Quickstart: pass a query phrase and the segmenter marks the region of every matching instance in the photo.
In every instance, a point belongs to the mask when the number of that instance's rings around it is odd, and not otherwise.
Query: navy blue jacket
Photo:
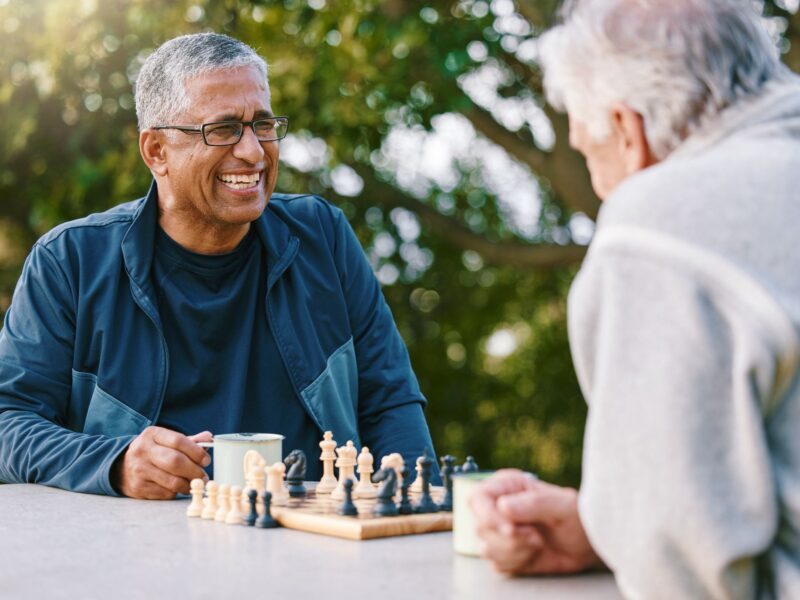
[[[166,390],[169,358],[150,278],[158,216],[156,184],[145,198],[57,227],[41,238],[28,256],[0,337],[0,481],[34,482],[82,492],[116,494],[108,478],[111,464],[139,432],[158,421]],[[410,366],[409,357],[376,280],[355,235],[340,210],[318,197],[273,194],[265,212],[253,225],[267,252],[267,318],[299,401],[320,430],[331,430],[342,445],[347,439],[370,446],[376,457],[398,450],[411,462],[425,448],[433,449],[422,411],[425,402]]]

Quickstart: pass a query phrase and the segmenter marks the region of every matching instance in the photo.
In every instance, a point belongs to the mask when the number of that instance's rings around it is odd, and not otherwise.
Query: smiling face
[[[170,236],[186,248],[201,253],[218,253],[232,250],[248,231],[250,224],[262,214],[275,186],[278,170],[279,142],[258,142],[251,127],[246,126],[239,142],[231,146],[207,146],[200,135],[174,130],[150,131],[149,135],[156,136],[160,159],[155,165],[148,163],[157,179],[160,211],[159,223]],[[269,104],[269,90],[259,70],[254,66],[213,71],[191,79],[185,83],[191,107],[171,124],[195,126],[216,121],[249,121],[262,117],[273,116]],[[146,142],[142,142],[144,156],[148,151]]]

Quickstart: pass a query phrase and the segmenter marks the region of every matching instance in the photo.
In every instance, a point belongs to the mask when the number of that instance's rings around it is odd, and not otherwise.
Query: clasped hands
[[[477,532],[483,543],[483,556],[491,562],[496,570],[509,574],[520,575],[572,573],[605,566],[592,548],[579,518],[577,504],[578,493],[576,489],[560,487],[540,481],[528,473],[512,469],[505,469],[498,472],[479,486],[470,498],[470,505],[476,520]]]

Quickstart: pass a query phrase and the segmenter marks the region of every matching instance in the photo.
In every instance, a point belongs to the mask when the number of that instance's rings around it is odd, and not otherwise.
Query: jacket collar
[[[156,183],[154,179],[146,196],[140,204],[134,215],[133,221],[123,239],[121,246],[126,270],[132,282],[148,296],[153,297],[150,275],[155,244],[155,238],[158,225],[158,195]]]
[[[151,184],[148,193],[135,212],[133,221],[122,241],[122,251],[126,269],[132,281],[150,298],[154,297],[150,276],[155,244],[155,237],[158,225],[158,190],[155,180]],[[268,270],[268,288],[270,288],[291,263],[297,253],[299,246],[299,240],[291,235],[288,225],[272,210],[269,202],[264,212],[253,224],[258,237],[266,250]]]
[[[268,270],[267,288],[270,289],[275,282],[283,273],[296,256],[299,246],[299,239],[291,234],[288,226],[276,213],[269,202],[260,218],[253,223],[254,228],[266,251]]]

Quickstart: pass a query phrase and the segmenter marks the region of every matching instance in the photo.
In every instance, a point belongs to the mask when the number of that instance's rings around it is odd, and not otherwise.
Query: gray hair
[[[154,126],[166,124],[173,118],[189,109],[190,102],[185,85],[189,79],[212,71],[252,66],[258,68],[266,81],[267,75],[267,63],[251,47],[226,35],[211,33],[201,33],[181,36],[168,41],[155,50],[145,61],[137,77],[135,88],[135,105],[140,131]]]
[[[787,72],[780,62],[777,49],[760,20],[751,0],[571,0],[565,5],[562,23],[542,36],[539,43],[540,62],[545,74],[544,83],[550,103],[584,124],[594,140],[601,141],[610,133],[608,111],[614,102],[622,102],[643,116],[648,141],[655,156],[662,160],[687,137],[727,107],[760,91],[766,82]]]

